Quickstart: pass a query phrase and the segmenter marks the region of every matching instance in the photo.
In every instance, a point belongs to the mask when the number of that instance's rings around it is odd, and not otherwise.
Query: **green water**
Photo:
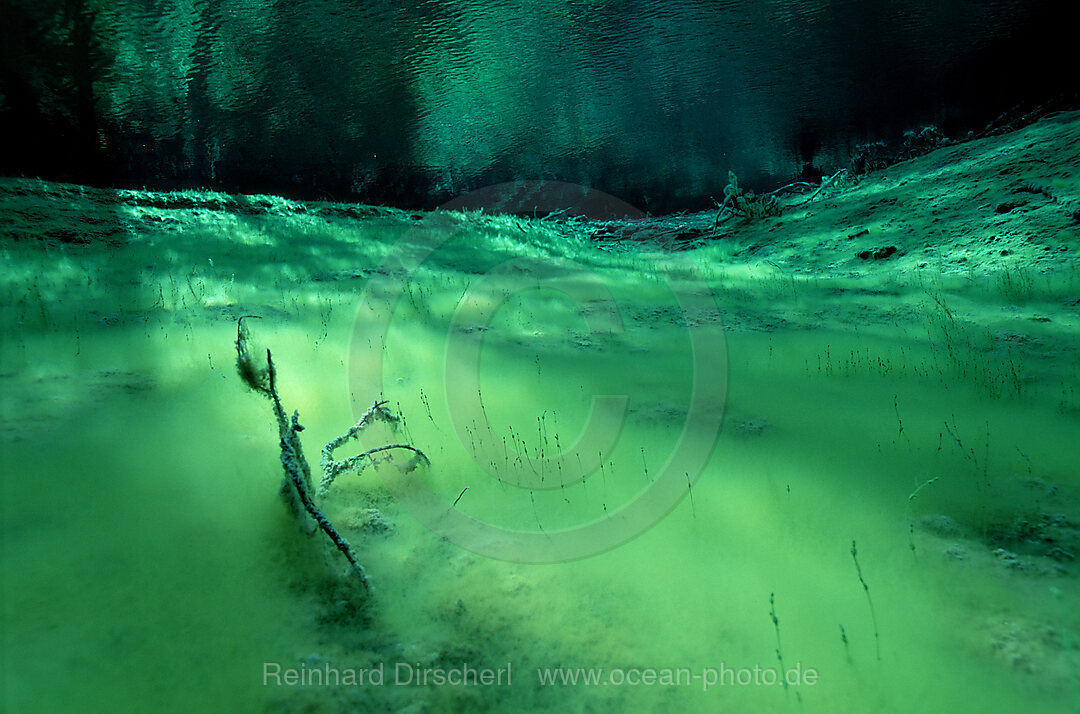
[[[1071,554],[1027,541],[1051,533],[1066,552],[1078,533],[1078,324],[1051,311],[1078,286],[1074,275],[944,275],[932,266],[916,274],[830,275],[735,259],[729,245],[664,256],[641,250],[604,250],[535,223],[476,218],[329,220],[283,211],[254,217],[212,212],[175,228],[147,228],[147,215],[118,217],[142,227],[112,248],[17,241],[3,245],[3,697],[7,711],[309,711],[428,705],[426,711],[1075,711],[1080,705],[1080,588]],[[234,371],[235,317],[260,314],[251,331],[273,353],[285,408],[299,411],[309,462],[380,393],[406,420],[398,436],[423,449],[433,462],[409,487],[392,464],[340,478],[324,507],[357,549],[376,587],[370,609],[359,608],[336,555],[298,532],[281,501],[277,433],[266,401],[244,388]],[[510,686],[264,686],[265,662],[314,667],[513,666]],[[728,684],[541,686],[536,668],[569,667],[640,670],[778,667],[778,648],[785,668],[813,668],[817,682],[791,687]],[[622,519],[635,504],[657,498],[692,406],[702,423],[721,427],[673,504],[644,525]],[[581,438],[598,394],[626,398],[612,439]],[[419,513],[407,495],[421,491],[438,497],[437,515]],[[524,551],[502,549],[499,532],[531,536]],[[1061,517],[1052,530],[1022,530],[1043,518]],[[563,541],[563,534],[591,523],[589,535]],[[381,378],[367,369],[381,355]]]

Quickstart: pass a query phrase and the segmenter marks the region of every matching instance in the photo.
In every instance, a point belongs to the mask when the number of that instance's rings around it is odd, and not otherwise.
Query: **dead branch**
[[[283,494],[307,531],[313,531],[312,521],[322,530],[349,562],[364,590],[369,591],[370,585],[366,572],[347,541],[337,530],[317,506],[313,497],[310,469],[304,456],[299,434],[304,429],[299,423],[298,413],[294,411],[291,418],[287,417],[276,388],[276,373],[270,350],[266,350],[266,367],[257,367],[248,348],[249,334],[243,322],[245,318],[258,316],[244,316],[238,319],[236,347],[237,351],[237,368],[241,377],[248,386],[270,399],[279,431],[281,461],[285,474],[282,490]]]
[[[339,461],[333,459],[333,452],[352,438],[358,438],[361,431],[370,424],[376,421],[387,422],[393,429],[401,419],[386,408],[386,401],[375,401],[349,430],[327,443],[321,454],[322,479],[319,486],[318,495],[323,498],[328,494],[329,488],[338,475],[355,467],[359,474],[366,466],[379,462],[375,455],[398,449],[413,451],[414,455],[403,469],[410,473],[417,465],[431,463],[422,451],[408,444],[394,444],[377,447]]]

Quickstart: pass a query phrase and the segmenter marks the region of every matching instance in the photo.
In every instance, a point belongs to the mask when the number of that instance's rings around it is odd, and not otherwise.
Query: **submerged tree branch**
[[[287,416],[277,391],[276,382],[276,373],[270,350],[266,349],[266,367],[257,366],[249,348],[249,334],[244,322],[246,318],[258,316],[247,315],[238,319],[236,347],[237,351],[237,369],[246,385],[270,399],[278,427],[281,461],[285,474],[282,493],[307,532],[313,532],[316,526],[322,530],[349,562],[365,592],[370,590],[370,585],[366,572],[349,544],[317,506],[314,496],[310,469],[304,456],[299,434],[303,429],[299,422],[298,412],[294,411],[291,418]]]
[[[394,428],[401,419],[385,408],[386,401],[375,401],[349,430],[327,443],[321,453],[321,467],[323,472],[318,491],[320,497],[326,497],[331,485],[338,475],[355,467],[359,474],[367,465],[379,462],[376,455],[398,449],[411,451],[415,454],[403,468],[404,472],[410,472],[419,465],[428,465],[430,461],[422,451],[408,444],[394,444],[377,447],[339,461],[334,460],[333,452],[352,438],[358,438],[361,431],[370,424],[376,421],[384,421]]]

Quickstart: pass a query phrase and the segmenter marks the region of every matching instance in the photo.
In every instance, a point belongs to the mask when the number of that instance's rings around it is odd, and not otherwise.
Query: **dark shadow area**
[[[735,170],[744,185],[761,191],[793,179],[816,180],[849,162],[853,146],[870,141],[900,142],[903,132],[933,124],[953,140],[984,132],[989,124],[1013,127],[1025,114],[1077,107],[1077,82],[1062,2],[923,3],[788,0],[780,3],[566,3],[553,10],[530,6],[495,10],[481,2],[354,4],[339,0],[232,4],[202,0],[182,9],[144,0],[4,0],[0,7],[0,173],[104,186],[162,189],[201,188],[427,209],[494,183],[543,180],[579,184],[616,196],[650,214],[707,209]]]

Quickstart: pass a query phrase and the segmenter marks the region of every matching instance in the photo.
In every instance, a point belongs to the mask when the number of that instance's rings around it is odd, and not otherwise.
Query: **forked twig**
[[[419,465],[427,465],[431,462],[422,451],[408,444],[391,444],[373,448],[339,461],[333,459],[333,452],[352,438],[358,438],[361,431],[370,424],[376,421],[384,421],[394,428],[401,419],[385,408],[387,401],[375,401],[349,430],[327,443],[321,454],[321,466],[323,474],[319,485],[318,494],[321,498],[326,496],[332,483],[340,474],[353,468],[359,473],[369,464],[378,463],[375,455],[397,449],[402,449],[414,452],[414,456],[410,460],[403,468],[406,473],[411,471]]]

